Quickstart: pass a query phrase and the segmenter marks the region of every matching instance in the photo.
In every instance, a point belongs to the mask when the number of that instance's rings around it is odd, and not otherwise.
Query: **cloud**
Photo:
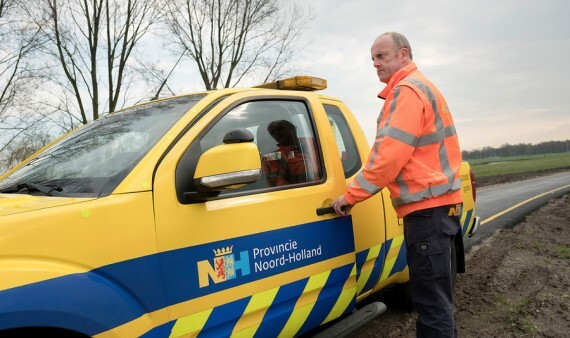
[[[346,102],[364,128],[367,137],[371,142],[375,132],[374,122],[382,103],[375,95],[384,87],[378,81],[372,67],[369,51],[374,38],[385,31],[398,31],[404,33],[410,41],[418,67],[435,83],[445,95],[456,122],[462,148],[468,150],[507,143],[536,143],[553,139],[569,139],[570,112],[567,97],[570,92],[570,67],[567,61],[570,57],[570,32],[567,21],[570,16],[570,3],[560,0],[543,2],[524,0],[462,2],[437,0],[428,2],[418,0],[395,3],[389,3],[372,0],[360,1],[317,0],[309,2],[316,17],[308,33],[313,41],[306,51],[303,67],[327,79],[330,85],[325,94],[338,97]]]

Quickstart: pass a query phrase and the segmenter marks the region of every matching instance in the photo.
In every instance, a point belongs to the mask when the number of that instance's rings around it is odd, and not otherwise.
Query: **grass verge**
[[[508,183],[511,182],[563,171],[570,170],[570,153],[561,153],[559,154],[551,154],[520,157],[496,158],[491,158],[476,160],[470,160],[469,162],[476,178],[477,186],[481,187],[494,184]]]
[[[476,176],[477,177],[485,177],[503,175],[515,174],[556,169],[570,169],[570,153],[561,153],[555,154],[538,155],[522,157],[512,157],[485,159],[469,161],[472,169]]]

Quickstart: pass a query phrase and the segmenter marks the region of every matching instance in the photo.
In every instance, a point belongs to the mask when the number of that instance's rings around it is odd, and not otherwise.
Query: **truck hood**
[[[0,194],[0,217],[3,216],[25,212],[60,206],[82,202],[94,199],[94,198],[57,197],[37,196],[18,194]]]

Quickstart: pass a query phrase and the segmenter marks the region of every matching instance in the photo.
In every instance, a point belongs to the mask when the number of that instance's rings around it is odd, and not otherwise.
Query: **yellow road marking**
[[[570,185],[567,185],[562,187],[546,192],[533,197],[519,203],[513,206],[486,219],[480,223],[482,225],[495,219],[529,202],[541,197],[559,190],[564,189],[570,187]]]

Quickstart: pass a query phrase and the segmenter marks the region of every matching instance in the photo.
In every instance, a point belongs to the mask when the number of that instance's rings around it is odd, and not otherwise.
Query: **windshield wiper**
[[[32,191],[38,191],[48,196],[65,196],[65,194],[62,194],[63,189],[56,185],[52,187],[50,186],[35,183],[27,182],[23,182],[15,185],[9,188],[0,191],[0,192],[5,193],[17,193],[28,194]]]

